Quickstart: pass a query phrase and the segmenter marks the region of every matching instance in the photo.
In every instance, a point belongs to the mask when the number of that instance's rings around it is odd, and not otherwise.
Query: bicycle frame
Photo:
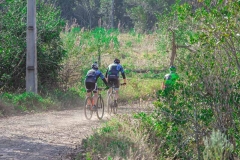
[[[118,105],[116,103],[115,105],[114,99],[115,101],[116,91],[117,93],[116,88],[114,82],[110,88],[112,90],[108,92],[108,101],[107,99],[108,105],[108,112],[111,116],[112,111],[114,113],[112,114],[117,114]],[[122,85],[126,85],[124,84],[119,84]]]
[[[102,119],[104,114],[104,102],[102,97],[100,91],[104,89],[100,88],[98,88],[98,95],[96,103],[95,101],[96,108],[97,106],[96,110],[92,110],[92,108],[93,104],[92,103],[93,99],[93,95],[91,92],[91,95],[86,97],[85,102],[84,112],[85,114],[86,119],[90,120],[92,117],[93,112],[96,112],[98,119]],[[92,101],[90,102],[91,104],[91,105],[88,105],[89,101]]]
[[[114,105],[115,96],[116,94],[115,86],[113,83],[111,87],[110,86],[110,91],[108,91],[108,100],[107,98],[108,106],[108,112],[111,116],[112,111],[115,115],[117,111],[117,106]]]

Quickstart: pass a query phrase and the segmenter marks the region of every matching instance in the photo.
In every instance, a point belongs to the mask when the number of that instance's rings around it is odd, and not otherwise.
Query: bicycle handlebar
[[[98,91],[107,90],[109,89],[106,88],[98,88]]]

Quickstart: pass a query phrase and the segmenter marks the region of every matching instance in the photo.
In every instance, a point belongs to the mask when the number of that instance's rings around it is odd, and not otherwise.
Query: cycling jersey
[[[120,71],[123,77],[124,80],[126,78],[125,75],[123,67],[119,64],[115,63],[114,63],[110,65],[109,65],[106,73],[106,77],[108,77],[108,79],[118,79],[119,77],[119,73]]]
[[[92,69],[88,71],[85,79],[85,82],[89,82],[96,83],[98,78],[99,78],[100,76],[103,81],[105,79],[103,74],[102,74],[100,70],[94,69]]]
[[[166,87],[166,88],[174,86],[176,80],[180,78],[179,77],[177,73],[172,72],[170,73],[165,75],[164,79],[164,83]]]

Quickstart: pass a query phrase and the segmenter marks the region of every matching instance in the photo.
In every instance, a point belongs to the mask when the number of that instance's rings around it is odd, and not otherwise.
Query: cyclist
[[[179,78],[179,76],[176,72],[176,67],[174,66],[170,66],[169,71],[170,69],[170,73],[169,73],[164,76],[164,80],[162,84],[162,90],[166,93],[164,94],[168,94],[174,91],[174,87],[176,82]]]
[[[92,105],[93,103],[93,108],[91,109],[96,110],[96,104],[98,96],[97,81],[100,76],[101,78],[107,87],[108,89],[108,85],[106,80],[104,76],[101,72],[102,71],[98,70],[98,66],[97,62],[94,62],[92,65],[92,69],[90,69],[87,73],[85,80],[85,85],[87,92],[87,96],[91,97],[91,92],[95,93],[94,94],[93,99]]]
[[[114,84],[115,86],[116,94],[114,102],[114,105],[117,106],[118,95],[120,83],[119,78],[119,73],[120,71],[122,76],[124,80],[123,86],[124,85],[126,85],[126,78],[123,67],[120,64],[120,60],[116,58],[113,63],[109,65],[107,70],[106,73],[105,77],[106,77],[108,82],[108,86],[110,86],[110,87]],[[108,94],[110,91],[109,89]]]

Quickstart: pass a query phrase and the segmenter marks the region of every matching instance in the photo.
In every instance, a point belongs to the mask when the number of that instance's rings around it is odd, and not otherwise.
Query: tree
[[[97,22],[99,18],[98,12],[99,8],[99,2],[95,0],[81,0],[83,1],[76,2],[75,5],[73,13],[74,13],[74,17],[75,17],[79,20],[77,21],[80,26],[89,28],[90,29],[97,26]]]
[[[127,8],[127,13],[132,20],[133,20],[134,26],[136,29],[142,32],[150,30],[152,30],[155,25],[155,24],[157,21],[157,17],[162,14],[165,13],[169,6],[168,5],[166,1],[162,0],[146,0],[140,1],[130,0],[126,0]]]
[[[1,62],[0,67],[0,79],[4,84],[3,89],[10,90],[23,89],[25,88],[26,62],[26,30],[27,10],[27,6],[25,1],[18,0],[14,1],[4,2],[0,11],[0,39],[1,43],[0,50],[0,58]],[[56,84],[58,76],[57,77],[58,72],[61,68],[60,63],[65,55],[64,51],[62,50],[59,35],[65,24],[65,22],[60,17],[60,11],[53,6],[46,3],[42,3],[41,1],[37,1],[37,20],[38,42],[37,46],[38,62],[38,69],[39,85],[45,86],[51,84],[51,85]]]
[[[172,96],[168,97],[162,97],[161,101],[157,102],[158,109],[157,114],[159,119],[158,122],[164,125],[172,125],[165,131],[160,134],[168,138],[164,144],[168,147],[162,149],[170,148],[167,153],[175,154],[176,158],[179,157],[186,159],[193,157],[197,159],[202,159],[203,143],[203,137],[215,129],[228,136],[228,141],[234,145],[234,154],[239,156],[239,145],[240,139],[238,135],[239,121],[238,114],[239,116],[239,105],[240,101],[239,88],[240,84],[239,67],[239,25],[238,21],[239,15],[239,3],[235,1],[212,1],[206,0],[204,1],[194,1],[194,7],[190,3],[178,4],[174,5],[172,14],[168,15],[169,19],[169,23],[165,23],[161,28],[168,24],[170,28],[174,28],[176,38],[177,56],[174,63],[177,67],[181,77],[178,88]],[[178,146],[176,149],[170,146]],[[234,155],[228,155],[228,159]]]

